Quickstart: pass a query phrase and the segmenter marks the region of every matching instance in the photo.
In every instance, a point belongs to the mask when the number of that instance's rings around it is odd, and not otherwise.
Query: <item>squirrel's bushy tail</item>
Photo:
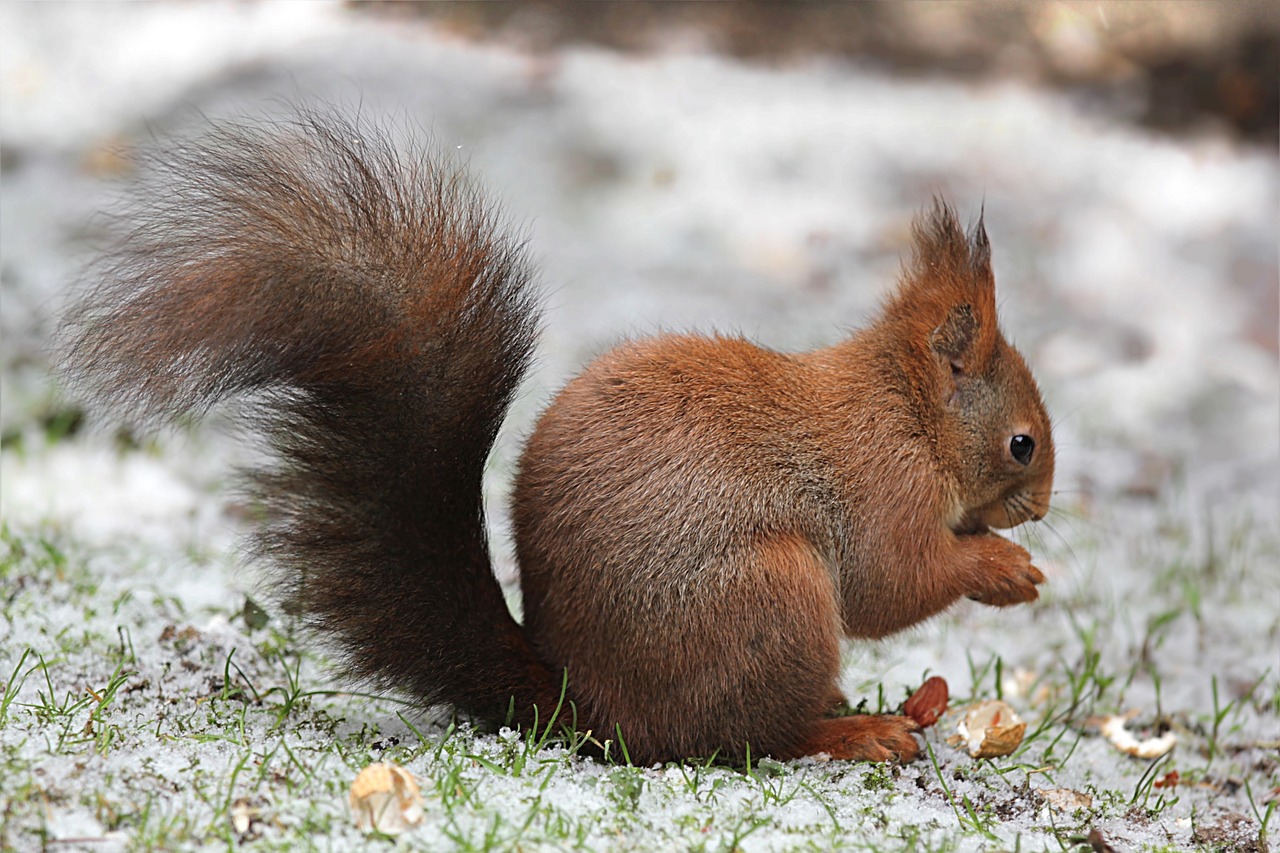
[[[70,312],[62,330],[63,363],[71,382],[127,418],[153,422],[204,411],[225,398],[252,392],[253,406],[244,410],[275,451],[275,463],[248,475],[266,516],[253,545],[277,569],[288,600],[339,646],[354,675],[477,715],[501,721],[514,701],[517,721],[547,720],[560,696],[560,678],[535,659],[491,572],[481,494],[482,472],[496,433],[531,356],[538,321],[522,246],[503,235],[493,211],[462,176],[425,151],[403,156],[379,128],[329,115],[304,113],[291,121],[253,126],[221,125],[155,159],[126,219],[132,230],[105,259],[100,280]]]

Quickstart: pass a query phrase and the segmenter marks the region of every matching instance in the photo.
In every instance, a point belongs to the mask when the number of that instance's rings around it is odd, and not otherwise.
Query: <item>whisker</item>
[[[1020,524],[1017,528],[1020,532],[1024,545],[1035,544],[1038,550],[1048,551],[1049,547],[1045,532],[1051,533],[1061,544],[1062,549],[1066,552],[1069,564],[1078,568],[1081,562],[1070,541],[1049,519],[1059,517],[1063,517],[1074,520],[1083,518],[1083,514],[1077,511],[1069,511],[1053,504],[1051,498],[1058,491],[1048,491],[1033,494],[1021,493],[1009,496],[1004,503],[1004,510],[1011,521],[1015,518],[1029,519],[1037,515],[1041,516],[1037,525]]]
[[[1046,519],[1041,519],[1045,529],[1051,533],[1061,542],[1067,553],[1071,565],[1078,569],[1082,567],[1082,563],[1068,539],[1057,530],[1055,526],[1048,522],[1046,515]]]
[[[1072,520],[1085,520],[1086,516],[1084,512],[1078,509],[1067,508],[1056,505],[1049,505],[1047,509],[1046,516],[1056,516]]]

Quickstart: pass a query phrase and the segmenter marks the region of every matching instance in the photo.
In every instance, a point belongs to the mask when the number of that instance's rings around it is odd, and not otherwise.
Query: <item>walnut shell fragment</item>
[[[968,709],[957,725],[957,736],[948,740],[955,745],[964,745],[973,758],[992,758],[1011,754],[1022,742],[1027,725],[1006,702],[998,700],[990,700],[976,703]]]
[[[239,797],[234,800],[229,811],[229,815],[234,831],[241,840],[251,840],[258,837],[263,823],[266,800],[260,797],[251,798]]]
[[[1101,732],[1116,748],[1125,753],[1136,757],[1149,759],[1161,757],[1170,751],[1177,742],[1175,732],[1169,731],[1160,736],[1139,741],[1126,727],[1126,723],[1134,714],[1110,716],[1103,719],[1100,726]]]
[[[356,824],[362,832],[376,832],[390,836],[398,835],[423,819],[423,801],[416,781],[410,773],[397,765],[376,763],[363,768],[351,785],[349,801]]]
[[[941,676],[933,676],[925,681],[911,696],[903,706],[903,714],[915,721],[922,729],[932,726],[947,709],[949,694],[947,682]]]

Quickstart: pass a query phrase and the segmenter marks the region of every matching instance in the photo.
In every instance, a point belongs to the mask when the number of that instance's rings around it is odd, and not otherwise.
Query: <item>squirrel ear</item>
[[[944,385],[960,373],[978,374],[984,371],[999,337],[990,246],[982,217],[965,233],[952,209],[942,199],[935,199],[934,206],[913,222],[914,245],[911,261],[905,268],[899,288],[886,304],[886,318],[893,322],[905,323],[908,335],[915,341],[926,344],[935,356],[951,367],[944,371]]]
[[[953,373],[963,371],[968,366],[979,328],[979,323],[970,304],[960,304],[951,308],[943,321],[933,332],[930,338],[930,347],[938,356],[947,360],[951,365]]]
[[[913,247],[911,261],[906,265],[896,301],[905,304],[919,304],[936,300],[953,300],[955,304],[969,302],[978,321],[994,320],[994,278],[991,265],[991,249],[982,214],[966,234],[951,207],[940,198],[935,198],[932,208],[915,218],[912,224]]]

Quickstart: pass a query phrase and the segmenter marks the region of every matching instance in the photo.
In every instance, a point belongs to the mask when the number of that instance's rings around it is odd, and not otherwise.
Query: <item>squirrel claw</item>
[[[1044,582],[1045,577],[1041,571],[1029,563],[1020,569],[1016,569],[1001,577],[993,579],[987,589],[969,596],[973,600],[992,606],[1005,607],[1037,600],[1039,596],[1037,585]]]
[[[994,535],[963,537],[971,559],[968,598],[990,606],[1003,607],[1035,601],[1039,595],[1036,587],[1045,581],[1045,575],[1030,562],[1030,555],[1025,549],[1013,542]]]

